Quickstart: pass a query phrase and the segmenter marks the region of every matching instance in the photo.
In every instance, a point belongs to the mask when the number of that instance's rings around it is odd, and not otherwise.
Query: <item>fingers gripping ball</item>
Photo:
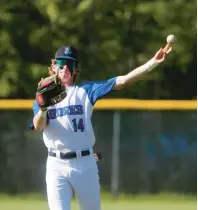
[[[36,95],[36,100],[39,106],[42,107],[46,107],[57,104],[65,98],[67,94],[66,95],[66,90],[65,86],[57,76],[58,75],[53,75],[51,76],[46,78],[40,81],[37,88]]]

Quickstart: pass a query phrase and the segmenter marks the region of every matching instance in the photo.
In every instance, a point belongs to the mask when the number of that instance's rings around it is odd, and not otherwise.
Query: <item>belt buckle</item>
[[[77,158],[81,158],[82,156],[82,154],[81,150],[76,150],[76,154]]]

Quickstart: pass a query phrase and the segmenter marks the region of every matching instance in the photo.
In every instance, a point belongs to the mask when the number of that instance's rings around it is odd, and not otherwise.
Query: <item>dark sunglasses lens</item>
[[[60,68],[63,68],[64,64],[65,66],[67,62],[67,60],[57,60],[56,63]]]

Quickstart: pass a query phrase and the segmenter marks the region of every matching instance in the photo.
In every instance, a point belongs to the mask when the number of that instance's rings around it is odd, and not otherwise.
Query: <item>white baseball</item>
[[[171,43],[172,44],[177,42],[176,36],[174,35],[171,35],[167,36],[167,43]]]

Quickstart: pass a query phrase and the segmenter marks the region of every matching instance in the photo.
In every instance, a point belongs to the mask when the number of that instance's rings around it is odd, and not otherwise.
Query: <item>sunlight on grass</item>
[[[134,209],[137,210],[177,210],[175,209],[184,210],[196,210],[196,197],[190,197],[174,195],[161,195],[155,196],[143,195],[135,197],[136,196],[126,196],[122,195],[116,200],[112,198],[109,194],[104,194],[103,192],[102,197],[102,210],[121,210],[119,209],[128,210]],[[0,209],[5,210],[11,210],[15,209],[24,210],[48,210],[47,202],[44,196],[37,195],[19,196],[16,197],[12,196],[0,195]],[[76,210],[79,209],[77,204],[74,199],[72,202],[72,210]]]

